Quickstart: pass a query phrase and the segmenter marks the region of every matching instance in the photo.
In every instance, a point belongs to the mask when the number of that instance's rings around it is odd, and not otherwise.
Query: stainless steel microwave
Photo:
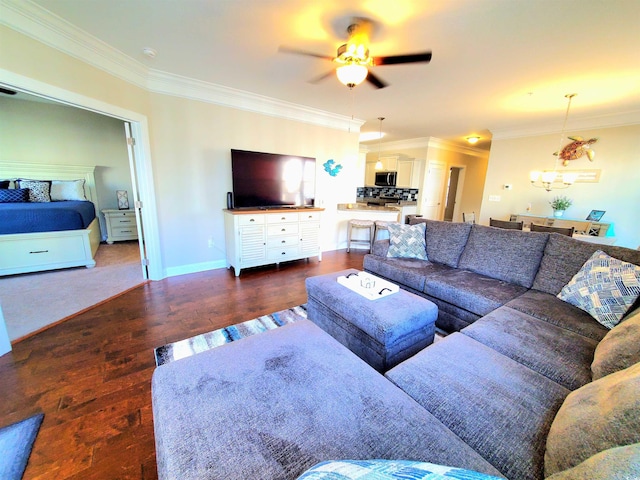
[[[396,187],[397,172],[393,171],[388,171],[384,172],[375,172],[375,185],[377,186]]]

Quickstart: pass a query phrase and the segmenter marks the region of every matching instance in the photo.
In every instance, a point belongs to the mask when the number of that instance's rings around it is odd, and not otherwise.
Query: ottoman
[[[376,300],[369,300],[338,283],[337,278],[359,270],[349,269],[329,274],[307,278],[305,282],[308,296],[307,307],[307,315],[309,319],[335,338],[379,372],[384,372],[410,357],[433,342],[437,315],[437,308],[435,304],[423,298],[403,290]]]

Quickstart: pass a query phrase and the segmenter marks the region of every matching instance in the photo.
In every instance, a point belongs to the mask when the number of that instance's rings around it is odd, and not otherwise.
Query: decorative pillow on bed
[[[0,189],[0,203],[20,203],[29,202],[29,189]]]
[[[425,223],[419,223],[414,225],[398,224],[392,223],[388,225],[389,235],[389,248],[386,257],[409,258],[427,260],[425,233]]]
[[[493,480],[499,478],[493,476],[474,471],[422,462],[403,460],[377,460],[351,460],[327,461],[319,463],[301,475],[297,480],[398,480],[402,479],[421,480],[445,480],[454,479],[477,480]]]
[[[11,182],[10,180],[4,180],[0,181],[0,189],[8,189]]]
[[[610,329],[617,325],[625,314],[629,310],[640,295],[640,266],[629,263],[612,257],[598,249],[556,297],[579,308],[590,314],[600,323]]]
[[[47,202],[51,201],[50,195],[50,191],[51,181],[45,181],[29,180],[21,179],[16,182],[18,187],[22,189],[26,188],[29,189],[29,201],[38,203]]]
[[[87,200],[84,190],[84,186],[85,180],[80,180],[63,181],[55,180],[51,181],[51,189],[50,193],[51,201]]]

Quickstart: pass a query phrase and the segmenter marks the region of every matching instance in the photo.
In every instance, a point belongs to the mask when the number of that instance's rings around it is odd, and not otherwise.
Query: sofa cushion
[[[640,266],[640,251],[622,247],[600,245],[582,241],[563,235],[551,234],[545,248],[540,267],[533,284],[533,288],[556,296],[562,289],[582,267],[596,250],[601,250],[615,258]]]
[[[492,480],[500,478],[482,473],[429,463],[404,460],[342,460],[322,462],[305,472],[298,480],[447,480],[451,479],[478,480]]]
[[[599,250],[597,250],[562,290],[558,295],[559,298],[589,313],[600,323],[610,329],[617,325],[621,319],[636,301],[640,295],[640,266],[616,259]]]
[[[486,345],[508,357],[524,365],[571,390],[576,389],[592,380],[590,366],[598,342],[513,309],[505,306],[490,313],[460,332]]]
[[[389,232],[389,248],[387,253],[387,257],[404,258],[410,258],[423,260],[427,260],[427,256],[425,238],[425,224],[410,225],[390,223],[387,228]]]
[[[411,396],[508,478],[523,480],[542,478],[545,441],[549,427],[557,411],[569,390],[526,367],[461,333],[453,333],[423,350],[386,373],[387,377]]]
[[[607,334],[597,346],[594,355],[593,362],[591,368],[593,376],[593,381],[615,372],[629,367],[636,363],[640,362],[640,308],[631,315],[611,330]]]
[[[445,265],[437,264],[422,260],[412,259],[380,257],[374,254],[368,254],[364,256],[363,266],[364,270],[386,278],[395,283],[404,287],[408,287],[414,291],[421,292],[424,290],[426,274],[438,275],[440,272],[451,269]]]
[[[612,448],[599,453],[589,458],[573,468],[552,475],[545,480],[601,480],[605,479],[610,480],[626,480],[637,479],[639,475],[640,455],[640,443],[630,445]]]
[[[471,228],[471,224],[430,220],[419,218],[411,218],[411,224],[426,223],[426,243],[427,255],[430,261],[444,264],[454,268],[458,267],[458,262],[467,242]]]
[[[599,341],[606,335],[609,330],[594,319],[587,313],[559,299],[554,295],[534,290],[530,290],[509,302],[505,305],[560,327]]]
[[[458,267],[511,283],[530,288],[537,273],[548,237],[547,233],[535,233],[495,228],[474,224],[471,229],[470,235],[459,262]]]
[[[640,363],[626,369],[609,375],[586,385],[571,393],[567,398],[558,412],[549,431],[545,456],[545,475],[548,476],[576,466],[595,454],[611,448],[640,442]]]
[[[424,291],[431,296],[442,300],[479,315],[485,315],[527,291],[527,288],[465,270],[449,268],[437,271],[426,272]]]
[[[318,462],[340,458],[362,459],[371,458],[393,459],[406,458],[497,474],[495,469],[428,412],[343,346],[309,321],[304,320],[239,340],[156,368],[152,380],[152,402],[159,478],[179,478],[183,480],[210,478],[239,479],[294,479]]]

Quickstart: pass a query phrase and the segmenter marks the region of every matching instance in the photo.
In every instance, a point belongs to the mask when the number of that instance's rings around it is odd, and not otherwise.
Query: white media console
[[[285,209],[253,210],[224,210],[226,251],[227,268],[234,267],[235,276],[239,276],[242,268],[252,267],[317,256],[321,259],[321,254],[319,241],[321,208],[287,208]]]

